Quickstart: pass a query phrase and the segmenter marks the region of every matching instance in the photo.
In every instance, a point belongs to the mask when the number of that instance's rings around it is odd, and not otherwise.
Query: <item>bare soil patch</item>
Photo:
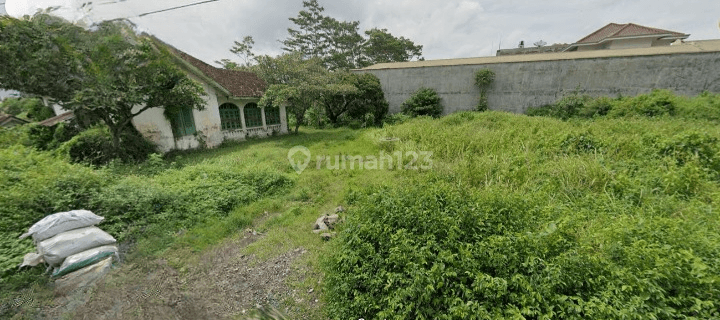
[[[261,234],[245,231],[237,237],[203,253],[200,258],[177,269],[164,259],[158,259],[142,266],[129,263],[122,265],[92,287],[64,296],[56,297],[52,306],[45,307],[40,315],[40,319],[60,319],[64,317],[75,319],[214,319],[241,318],[259,306],[271,306],[289,313],[292,319],[306,318],[301,314],[293,314],[295,310],[285,308],[284,301],[306,301],[306,308],[317,308],[315,293],[303,294],[303,300],[287,284],[287,279],[302,279],[307,269],[295,266],[294,261],[307,252],[304,248],[296,248],[264,261],[260,261],[253,255],[247,256],[242,254],[242,249],[249,244],[262,238]]]

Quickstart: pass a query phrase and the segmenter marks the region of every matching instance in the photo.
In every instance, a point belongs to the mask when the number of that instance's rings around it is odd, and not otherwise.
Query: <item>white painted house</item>
[[[205,110],[184,110],[174,119],[168,120],[163,113],[163,109],[155,108],[147,110],[133,119],[133,123],[140,133],[155,144],[164,152],[175,149],[181,150],[195,148],[203,144],[207,147],[214,147],[227,140],[244,140],[249,137],[266,137],[271,135],[287,133],[287,120],[285,107],[269,108],[262,108],[257,105],[267,86],[265,82],[252,73],[217,68],[174,48],[167,46],[173,54],[179,66],[193,79],[201,83],[206,93],[203,98],[206,102]]]
[[[288,133],[286,110],[285,106],[270,108],[259,107],[258,103],[268,85],[254,73],[217,68],[168,45],[157,39],[153,38],[160,45],[167,47],[180,67],[193,79],[201,84],[206,93],[204,110],[185,109],[174,119],[166,119],[163,108],[151,108],[132,119],[132,123],[145,138],[157,145],[160,151],[183,150],[196,148],[202,145],[212,148],[228,140],[244,140],[250,137],[267,137],[272,135]],[[57,117],[46,120],[49,125],[72,118],[73,114],[57,105],[52,105]],[[134,113],[142,106],[138,106]]]

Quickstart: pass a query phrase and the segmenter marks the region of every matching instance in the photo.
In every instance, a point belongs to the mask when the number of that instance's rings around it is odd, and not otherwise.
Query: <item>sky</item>
[[[385,28],[395,36],[403,36],[423,46],[423,55],[427,60],[486,56],[493,56],[498,48],[516,48],[522,39],[529,45],[541,39],[548,44],[574,42],[611,22],[620,23],[631,22],[647,26],[692,34],[688,40],[720,39],[720,4],[715,0],[688,0],[684,1],[650,0],[631,1],[621,0],[515,0],[493,1],[471,0],[349,0],[337,1],[318,0],[327,15],[340,20],[360,22],[360,32],[376,27]],[[56,5],[66,8],[56,12],[71,20],[97,21],[116,18],[130,18],[140,30],[153,34],[164,41],[208,63],[225,58],[242,61],[228,51],[234,42],[250,34],[255,40],[255,53],[276,55],[282,52],[279,41],[287,37],[287,28],[294,27],[289,17],[295,17],[302,8],[302,0],[221,0],[180,9],[138,17],[142,13],[198,2],[203,0],[95,0],[92,5],[80,8],[84,0],[0,0],[8,8],[0,8],[0,13],[7,11],[14,15],[19,12],[32,13],[39,7]]]

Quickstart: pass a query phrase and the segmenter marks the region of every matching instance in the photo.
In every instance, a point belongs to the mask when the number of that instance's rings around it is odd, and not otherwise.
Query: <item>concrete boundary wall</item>
[[[700,41],[701,45],[691,44],[680,45],[673,49],[617,50],[604,50],[609,56],[602,56],[602,52],[591,55],[560,53],[541,54],[532,61],[532,57],[524,57],[517,61],[491,57],[484,58],[390,64],[373,66],[353,72],[374,74],[380,79],[385,96],[389,103],[391,113],[400,112],[402,103],[421,87],[434,88],[441,96],[445,114],[466,110],[473,110],[477,104],[480,92],[474,84],[474,75],[477,70],[488,68],[495,72],[496,78],[488,92],[489,109],[522,113],[528,108],[551,103],[579,88],[581,92],[596,96],[607,96],[614,97],[620,94],[630,96],[648,92],[654,89],[669,89],[681,95],[696,95],[704,91],[720,93],[720,41]],[[691,50],[681,51],[686,46]],[[627,54],[621,55],[624,50]]]

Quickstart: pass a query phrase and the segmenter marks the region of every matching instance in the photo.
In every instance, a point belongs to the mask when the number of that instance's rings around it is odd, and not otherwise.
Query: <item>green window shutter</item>
[[[184,125],[185,135],[192,135],[196,133],[196,131],[192,110],[189,108],[185,108],[184,111]]]
[[[261,109],[257,107],[257,104],[253,103],[248,103],[244,108],[244,112],[246,127],[250,128],[257,127],[261,127],[263,126],[262,122],[262,118]]]
[[[281,123],[280,114],[280,110],[279,108],[271,107],[266,107],[265,110],[266,125],[276,125]]]
[[[173,133],[176,137],[180,137],[188,135],[193,135],[196,131],[194,122],[192,109],[188,108],[183,108],[178,113],[171,122]]]
[[[222,130],[232,130],[241,129],[242,127],[240,112],[237,106],[230,103],[226,103],[220,106],[220,110],[221,126]]]

